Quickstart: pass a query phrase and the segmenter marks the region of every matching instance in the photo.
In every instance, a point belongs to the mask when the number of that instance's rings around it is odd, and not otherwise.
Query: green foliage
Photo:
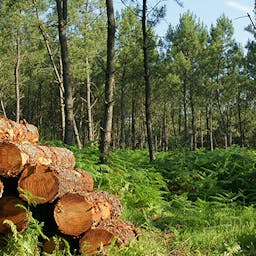
[[[28,225],[27,229],[23,232],[18,232],[15,225],[11,221],[7,220],[4,222],[11,226],[12,234],[13,235],[5,238],[6,242],[6,246],[0,248],[0,254],[4,256],[38,256],[40,255],[40,251],[39,247],[40,243],[39,241],[39,237],[46,239],[46,237],[42,232],[43,223],[39,223],[37,220],[32,217],[31,212],[27,211],[28,217]]]
[[[160,170],[167,181],[169,189],[174,193],[181,194],[185,192],[187,193],[189,199],[194,200],[198,198],[210,200],[214,196],[222,194],[228,194],[233,197],[233,201],[237,201],[248,204],[255,203],[255,185],[256,172],[255,167],[256,163],[255,152],[248,149],[233,146],[227,149],[217,149],[212,152],[204,150],[190,151],[183,150],[178,152],[163,154],[160,155],[155,167]]]
[[[125,246],[120,248],[116,247],[114,242],[107,248],[99,249],[104,254],[114,256],[149,256],[153,255],[158,256],[176,255],[197,256],[207,255],[216,256],[252,256],[256,254],[256,211],[254,207],[254,180],[256,155],[253,150],[236,147],[225,149],[218,149],[212,152],[204,150],[191,151],[183,150],[172,152],[158,153],[158,159],[153,163],[149,163],[147,151],[116,150],[111,152],[109,165],[98,164],[99,154],[98,148],[91,146],[81,150],[71,147],[75,154],[78,167],[88,171],[93,175],[96,189],[107,191],[120,197],[123,208],[122,220],[133,222],[141,231],[138,240],[134,238]],[[10,223],[13,232],[12,236],[6,238],[6,246],[0,249],[0,254],[4,256],[11,255],[39,255],[41,250],[40,237],[45,237],[42,232],[43,224],[34,219],[28,210],[29,218],[28,230],[18,233],[14,225]],[[52,254],[42,254],[46,256],[71,256],[70,248],[66,241],[64,250],[59,246],[59,241],[56,237],[56,251]]]
[[[145,166],[147,159],[146,152],[126,150],[121,150],[110,153],[110,165],[97,164],[99,152],[97,148],[90,147],[76,153],[77,163],[77,167],[87,170],[91,172],[95,180],[97,189],[109,191],[110,193],[118,195],[124,208],[124,218],[138,225],[140,225],[148,222],[151,216],[155,214],[160,214],[165,208],[167,204],[163,199],[164,195],[167,191],[166,184],[161,174],[156,171],[151,165]]]

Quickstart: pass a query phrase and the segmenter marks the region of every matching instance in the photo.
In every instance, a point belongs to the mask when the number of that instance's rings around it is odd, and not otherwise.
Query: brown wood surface
[[[118,219],[121,214],[121,209],[120,202],[117,198],[113,198],[112,196],[105,192],[93,191],[82,195],[78,194],[67,194],[59,199],[54,210],[54,217],[60,231],[65,234],[70,235],[76,236],[81,234],[93,227],[97,226],[102,222],[108,220]]]
[[[29,141],[32,143],[37,143],[39,139],[39,135],[38,130],[35,126],[26,122],[26,120],[22,120],[18,123],[13,121],[9,119],[4,116],[0,116],[0,140],[18,142]]]
[[[39,165],[31,166],[30,165],[25,168],[20,177],[18,182],[18,186],[20,194],[24,199],[29,201],[34,204],[39,204],[48,202],[54,199],[57,195],[59,186],[58,179],[55,172],[48,166]],[[26,195],[28,191],[29,195]]]
[[[58,181],[59,185],[59,189],[57,197],[59,198],[63,196],[68,193],[78,194],[82,195],[87,193],[93,191],[94,185],[94,181],[92,176],[90,173],[80,169],[76,168],[74,170],[72,169],[58,169],[57,172]]]
[[[11,233],[10,225],[2,223],[6,220],[6,219],[12,221],[16,226],[18,231],[22,231],[26,229],[28,220],[28,216],[26,210],[18,206],[19,205],[24,205],[25,203],[24,201],[18,198],[9,196],[3,196],[0,200],[0,233],[7,234]]]
[[[134,237],[138,235],[137,231],[133,225],[127,222],[117,221],[106,221],[108,222],[103,222],[97,227],[91,229],[86,232],[82,237],[79,242],[80,246],[80,254],[88,256],[96,255],[97,250],[102,246],[106,247],[112,242],[114,238],[117,238],[117,245],[122,246],[128,244],[129,240]]]
[[[93,205],[89,202],[82,196],[78,194],[67,194],[59,199],[55,207],[54,212],[54,218],[57,224],[60,231],[65,234],[70,235],[77,236],[83,233],[89,229],[93,224],[93,216],[92,207]]]
[[[94,226],[97,226],[100,222],[108,220],[113,220],[117,219],[121,216],[122,212],[122,209],[120,201],[118,198],[104,191],[95,191],[97,190],[93,191],[94,192],[84,194],[85,199],[94,205],[93,206],[92,210],[94,215]]]
[[[50,202],[52,202],[56,199],[61,197],[68,193],[74,193],[81,194],[86,193],[93,190],[94,182],[92,176],[87,172],[83,171],[79,169],[63,169],[40,165],[28,165],[24,170],[21,175],[18,182],[18,186],[20,194],[24,196],[24,190],[32,195],[28,198],[32,203],[39,204]]]
[[[61,169],[65,168],[69,169],[73,169],[75,165],[75,159],[73,153],[69,150],[65,148],[46,146],[48,145],[41,145],[35,144],[28,142],[19,143],[3,141],[0,144],[0,175],[7,177],[15,177],[24,169],[25,165],[34,165],[38,164],[47,166],[51,166],[56,169]]]

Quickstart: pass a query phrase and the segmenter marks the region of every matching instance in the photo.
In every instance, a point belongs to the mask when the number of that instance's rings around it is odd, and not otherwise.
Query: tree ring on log
[[[1,142],[0,145],[0,164],[1,162],[0,169],[0,174],[1,176],[10,177],[14,177],[18,175],[22,170],[22,168],[24,164],[25,161],[26,163],[26,156],[21,154],[20,150],[13,144],[9,142]]]
[[[70,235],[77,236],[81,234],[90,229],[93,224],[92,204],[89,202],[82,196],[78,194],[67,194],[60,198],[55,206],[54,213],[54,218],[57,224],[59,229],[62,233]]]
[[[24,201],[18,198],[9,196],[4,196],[4,197],[0,199],[0,233],[7,234],[11,233],[11,229],[9,225],[3,223],[5,219],[12,221],[16,226],[18,231],[20,232],[26,229],[28,220],[28,215],[25,209],[18,206],[19,205],[24,205],[25,203]]]
[[[57,196],[59,184],[58,183],[58,179],[55,172],[49,167],[41,165],[36,165],[34,166],[27,166],[22,173],[19,179],[18,183],[18,187],[25,191],[20,191],[21,197],[27,191],[31,194],[29,199],[31,203],[38,204],[40,204],[48,202],[55,198],[56,194]]]

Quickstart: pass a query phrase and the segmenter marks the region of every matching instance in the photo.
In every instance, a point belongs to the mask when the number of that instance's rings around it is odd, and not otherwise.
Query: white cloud
[[[233,1],[227,1],[226,4],[231,7],[245,13],[251,13],[252,11],[252,7],[251,7],[247,5],[240,4],[239,2]]]

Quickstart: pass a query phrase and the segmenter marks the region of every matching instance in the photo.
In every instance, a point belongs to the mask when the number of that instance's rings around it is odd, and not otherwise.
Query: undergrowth
[[[93,175],[95,182],[95,189],[104,190],[119,197],[123,208],[122,220],[131,222],[141,230],[139,240],[132,239],[128,246],[118,248],[112,244],[107,250],[107,255],[114,256],[192,256],[251,256],[256,255],[256,212],[255,208],[256,194],[255,182],[256,176],[256,158],[255,151],[243,148],[233,147],[226,149],[217,149],[212,152],[204,150],[191,151],[182,150],[174,152],[162,152],[157,154],[157,160],[153,163],[149,163],[147,151],[117,150],[111,152],[108,165],[98,164],[99,154],[97,147],[90,146],[81,150],[71,147],[75,154],[78,168],[84,169]],[[32,221],[26,231],[18,233],[13,230],[13,235],[6,240],[7,246],[0,250],[0,255],[6,256],[11,255],[24,256],[21,252],[26,244],[30,244],[30,251],[37,255],[41,251],[40,237],[42,237],[42,225],[31,216]],[[57,251],[51,256],[71,255],[68,246],[65,251]],[[32,238],[28,239],[29,234]]]

